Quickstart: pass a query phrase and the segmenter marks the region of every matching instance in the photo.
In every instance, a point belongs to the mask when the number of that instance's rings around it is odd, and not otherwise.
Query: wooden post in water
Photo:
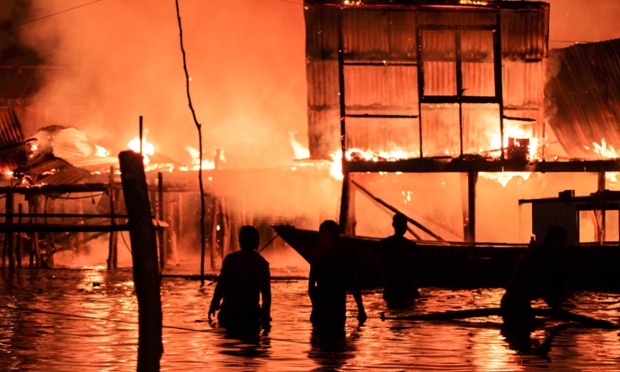
[[[16,251],[17,259],[17,267],[20,268],[22,267],[22,253],[23,247],[22,232],[18,232],[17,235]],[[23,207],[22,203],[18,203],[18,224],[22,224]]]
[[[600,211],[601,213],[601,219],[600,224],[596,222],[596,241],[600,244],[604,243],[605,239],[606,223],[606,214],[604,208]],[[597,191],[601,192],[605,190],[606,176],[606,172],[598,172],[597,183]]]
[[[111,231],[109,238],[109,246],[107,264],[108,272],[117,268],[117,238],[118,240],[117,232]],[[110,168],[109,181],[108,194],[109,192],[110,214],[110,224],[115,226],[116,222],[115,216],[116,212],[116,200],[114,188],[114,168],[112,165]]]
[[[128,218],[130,239],[132,251],[133,273],[136,293],[138,301],[139,321],[138,360],[138,371],[160,371],[160,360],[163,353],[162,334],[162,314],[160,292],[160,283],[161,279],[157,256],[157,242],[150,207],[148,190],[142,156],[132,151],[123,151],[119,155],[123,192]]]
[[[13,200],[14,198],[13,189],[8,189],[6,196],[6,225],[13,225],[14,204]],[[5,236],[5,239],[7,239],[8,244],[6,245],[7,249],[9,269],[12,270],[15,268],[15,260],[13,238],[13,233],[8,232]]]
[[[355,235],[356,218],[355,209],[355,191],[352,187],[352,174],[343,169],[343,175],[339,221],[340,229],[341,234]],[[344,167],[344,160],[343,165]]]
[[[163,180],[163,176],[162,172],[158,172],[158,209],[157,207],[159,221],[164,221],[165,217],[164,208],[164,201]],[[166,256],[165,253],[165,242],[164,229],[160,228],[157,232],[157,237],[158,237],[160,269],[163,270],[165,267]]]
[[[216,153],[214,158],[214,162],[213,179],[212,188],[211,223],[211,231],[210,254],[210,266],[211,270],[216,269],[215,257],[217,252],[218,245],[217,240],[217,235],[218,215],[220,206],[219,204],[219,200],[217,196],[217,189],[216,187],[218,175],[219,161],[221,154],[221,150],[216,148]],[[201,270],[201,277],[204,277],[202,273],[204,272]],[[202,256],[204,259],[204,252],[202,252]],[[204,241],[203,244],[204,247]]]
[[[30,255],[30,266],[32,267],[41,268],[41,255],[39,241],[39,232],[33,232],[32,237],[32,243]],[[29,201],[29,207],[30,213],[35,214],[39,214],[41,210],[40,205],[40,195],[35,194],[30,196]],[[39,217],[31,217],[31,223],[38,223]]]
[[[211,212],[212,210],[211,217],[211,224],[210,247],[210,269],[215,271],[216,267],[216,262],[215,260],[218,249],[217,235],[218,229],[217,231],[218,221],[218,199],[216,195],[213,195],[212,199]]]
[[[476,241],[476,187],[478,176],[478,172],[467,172],[467,215],[465,219],[464,228],[464,232],[465,242],[469,242],[472,243]]]

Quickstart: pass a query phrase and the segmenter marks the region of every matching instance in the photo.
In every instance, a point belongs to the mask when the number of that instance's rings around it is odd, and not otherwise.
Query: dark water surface
[[[205,320],[214,285],[201,286],[200,282],[176,278],[163,278],[162,289],[164,355],[161,360],[161,371],[230,370],[259,371],[358,370],[518,371],[533,370],[575,371],[592,370],[620,371],[620,338],[617,330],[595,329],[550,322],[544,323],[533,335],[527,346],[518,350],[500,334],[501,320],[496,316],[455,321],[380,320],[379,313],[384,312],[391,317],[451,310],[497,307],[503,290],[498,289],[462,290],[422,289],[422,297],[412,310],[387,313],[379,291],[367,291],[363,296],[369,318],[365,325],[358,327],[353,310],[347,324],[347,340],[344,344],[321,347],[311,344],[310,305],[304,280],[273,281],[272,332],[254,341],[237,340],[212,327]],[[129,269],[112,275],[102,270],[26,270],[2,271],[0,278],[0,371],[135,371],[137,363],[137,301],[133,291],[132,273]],[[580,292],[574,298],[574,311],[590,316],[617,322],[620,294]],[[356,309],[351,298],[348,308]]]

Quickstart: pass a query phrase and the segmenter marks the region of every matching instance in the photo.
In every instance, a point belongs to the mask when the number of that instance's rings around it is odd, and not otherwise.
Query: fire
[[[146,138],[142,138],[142,152],[144,164],[147,165],[150,163],[149,155],[151,156],[155,154],[155,148],[153,144],[147,142]],[[140,152],[141,148],[140,143],[140,139],[137,137],[129,141],[127,145],[129,148],[135,152]]]
[[[505,188],[511,180],[516,177],[521,177],[524,181],[529,179],[532,173],[528,172],[504,172],[492,173],[480,172],[480,176],[497,182]]]
[[[619,157],[618,154],[618,150],[615,149],[612,145],[608,145],[604,137],[601,139],[601,143],[600,145],[595,142],[593,144],[593,150],[596,154],[600,155],[605,158],[617,159]],[[585,148],[589,150],[588,146]]]
[[[343,180],[344,177],[342,171],[342,152],[341,150],[337,150],[337,151],[329,155],[332,159],[332,161],[330,169],[330,175],[336,179],[339,180]]]
[[[289,132],[289,142],[293,148],[295,159],[306,159],[310,157],[310,153],[308,148],[305,147],[298,142],[295,137],[295,133],[291,132]]]
[[[463,5],[481,5],[485,6],[488,5],[488,2],[483,0],[460,0],[459,3]]]
[[[105,157],[109,156],[110,152],[109,150],[101,146],[97,145],[95,145],[95,152],[94,156],[101,157]]]
[[[506,149],[510,146],[520,146],[519,140],[527,139],[529,141],[528,152],[529,159],[535,159],[537,156],[538,140],[533,135],[532,130],[526,130],[522,127],[517,125],[505,125],[503,129],[504,133],[503,140],[500,140],[500,136],[498,133],[494,133],[491,137],[491,149],[498,149],[502,148]],[[491,156],[499,157],[501,154],[499,150],[492,152]]]
[[[155,156],[155,145],[149,142],[143,136],[142,141],[142,150],[143,162],[145,166],[145,171],[160,170],[167,170],[168,172],[172,172],[176,165],[171,162],[163,163],[151,163],[151,159],[150,156]],[[140,152],[140,139],[137,137],[129,141],[127,145],[130,149],[136,152]]]
[[[191,167],[184,166],[179,168],[183,171],[191,170],[196,171],[200,169],[200,154],[199,150],[195,149],[190,146],[186,146],[185,148],[188,152],[192,158]],[[213,161],[203,159],[202,165],[202,169],[215,169],[215,162]],[[225,161],[223,154],[221,151],[219,160]]]
[[[394,161],[411,158],[415,155],[399,149],[390,152],[382,151],[375,153],[371,151],[354,148],[346,151],[346,159],[350,161],[371,161],[375,162],[386,161]],[[339,180],[343,180],[342,165],[342,150],[338,150],[329,155],[331,156],[332,162],[330,170],[330,174],[335,178]]]
[[[526,149],[527,160],[535,159],[537,155],[538,140],[534,138],[531,130],[527,130],[518,125],[505,125],[504,130],[503,142],[498,134],[492,135],[490,139],[490,145],[492,149],[498,149],[489,155],[498,158],[501,156],[501,148],[507,149],[512,142],[512,146]],[[347,149],[345,156],[348,161],[362,161],[369,162],[394,161],[419,157],[419,153],[411,153],[400,149],[396,149],[392,151],[386,151],[374,152],[357,148]],[[531,176],[531,172],[510,172],[492,173],[480,172],[481,176],[499,183],[505,187],[512,178],[519,177],[526,181]],[[331,161],[330,172],[331,176],[338,180],[343,180],[342,165],[342,150],[337,150],[330,154]],[[309,157],[309,151],[296,140],[293,133],[289,133],[290,137],[289,141],[295,154],[295,159],[303,159]]]
[[[597,154],[605,158],[614,159],[620,158],[619,151],[615,149],[612,145],[607,144],[606,139],[602,137],[600,145],[594,141],[592,150]],[[608,180],[612,183],[616,183],[618,179],[619,172],[606,172],[605,176],[607,180]],[[586,149],[591,150],[587,146]]]

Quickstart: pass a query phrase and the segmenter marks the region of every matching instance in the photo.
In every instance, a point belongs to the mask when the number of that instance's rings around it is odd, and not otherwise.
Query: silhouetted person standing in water
[[[358,321],[363,324],[367,317],[363,305],[361,293],[354,268],[350,259],[340,246],[339,237],[339,226],[335,221],[327,220],[321,224],[319,230],[318,245],[310,262],[310,268],[308,292],[312,303],[311,321],[313,326],[313,335],[319,338],[345,338],[346,307],[347,290],[351,291],[358,307]]]
[[[504,326],[503,332],[508,336],[517,334],[529,336],[535,326],[535,314],[530,302],[541,298],[554,310],[559,313],[561,309],[559,302],[562,292],[558,262],[558,253],[566,245],[567,233],[564,228],[555,226],[549,229],[542,244],[528,248],[521,256],[517,262],[506,290],[501,300],[501,309]]]
[[[258,331],[262,322],[263,328],[268,329],[270,320],[271,296],[269,263],[256,251],[260,240],[258,231],[253,226],[242,226],[239,235],[239,242],[241,250],[227,255],[223,262],[221,272],[213,296],[208,315],[210,319],[219,309],[218,318],[219,324],[230,331],[249,333]],[[262,307],[258,301],[262,295]]]
[[[382,240],[376,253],[383,272],[384,288],[383,297],[389,307],[406,307],[412,304],[414,299],[420,297],[415,281],[415,270],[417,258],[416,243],[404,237],[407,230],[407,217],[401,213],[397,213],[393,217],[392,225],[394,229],[394,234]]]

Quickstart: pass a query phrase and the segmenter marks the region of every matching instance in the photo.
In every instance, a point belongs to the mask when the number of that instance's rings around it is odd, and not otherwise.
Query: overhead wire
[[[31,23],[42,20],[71,11],[77,9],[99,2],[104,0],[93,0],[93,1],[86,3],[70,8],[60,11],[52,13],[33,19],[29,20],[19,23],[19,25],[23,25]]]

